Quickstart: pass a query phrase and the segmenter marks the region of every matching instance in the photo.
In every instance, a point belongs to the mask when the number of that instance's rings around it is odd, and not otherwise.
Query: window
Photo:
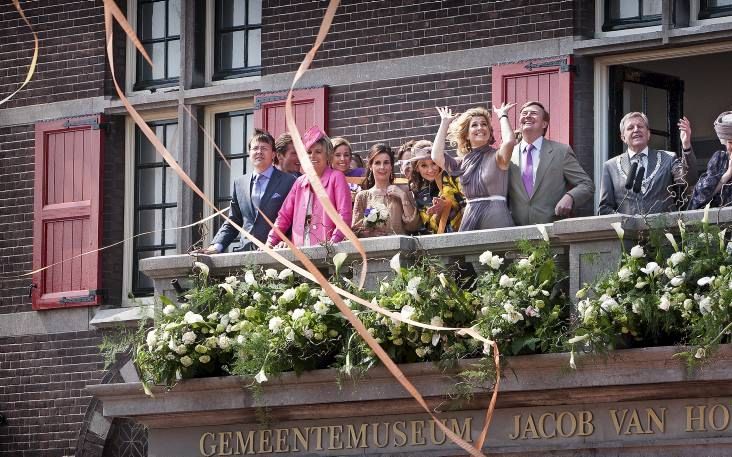
[[[135,50],[136,60],[136,74],[134,90],[139,90],[171,86],[177,85],[180,72],[180,27],[181,23],[180,0],[139,0],[137,7],[137,34],[143,46],[152,60],[154,65],[150,66],[140,53]]]
[[[219,113],[215,115],[215,138],[216,142],[229,163],[230,169],[219,154],[215,152],[214,187],[214,203],[217,208],[224,208],[229,205],[232,197],[231,192],[234,180],[247,172],[248,148],[247,142],[253,131],[254,120],[252,111],[235,111],[231,112]],[[222,218],[215,218],[212,235],[217,232],[222,223]]]
[[[214,70],[213,79],[218,80],[238,77],[259,74],[261,69],[261,14],[262,4],[261,0],[215,0],[214,63]]]
[[[624,29],[660,25],[662,17],[662,0],[605,0],[604,5],[604,22],[602,28],[603,31],[621,30]]]
[[[701,0],[700,3],[699,14],[698,19],[705,19],[732,15],[732,0]]]
[[[177,199],[179,179],[139,129],[135,127],[134,204],[134,235],[150,232],[155,232],[136,237],[133,242],[133,259],[131,292],[137,297],[153,294],[153,282],[138,269],[139,260],[150,257],[175,254],[177,247],[177,232],[173,230],[163,230],[177,226]],[[157,121],[148,123],[156,135],[177,160],[177,121]]]

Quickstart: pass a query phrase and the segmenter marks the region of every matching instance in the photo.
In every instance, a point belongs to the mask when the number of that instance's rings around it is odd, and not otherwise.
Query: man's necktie
[[[252,206],[255,212],[257,212],[260,205],[261,197],[262,197],[261,186],[264,180],[261,175],[257,174],[253,176]]]
[[[532,152],[534,148],[533,144],[529,144],[525,149],[526,157],[525,166],[522,175],[522,180],[528,195],[531,197],[533,193],[534,182],[533,173],[533,159]]]

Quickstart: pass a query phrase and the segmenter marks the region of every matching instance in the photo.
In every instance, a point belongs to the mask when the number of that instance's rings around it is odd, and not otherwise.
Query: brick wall
[[[27,336],[16,338],[0,338],[0,404],[0,412],[6,416],[8,425],[0,426],[0,457],[57,457],[74,455],[78,435],[91,397],[82,392],[86,385],[98,383],[103,375],[103,363],[97,346],[101,343],[101,338],[91,331],[48,335]]]
[[[354,151],[364,155],[370,146],[378,142],[384,142],[395,148],[409,139],[433,139],[439,125],[439,115],[434,107],[447,105],[459,112],[474,106],[487,106],[491,97],[491,76],[489,67],[480,69],[464,70],[447,73],[370,82],[330,88],[329,105],[329,135],[334,136],[345,136],[353,145]]]
[[[31,309],[30,301],[27,297],[30,278],[16,278],[21,273],[31,271],[32,263],[33,223],[34,150],[34,129],[33,125],[0,128],[0,206],[2,210],[0,214],[0,314],[27,311]]]
[[[101,0],[45,0],[32,2],[21,2],[24,11],[39,38],[39,54],[37,67],[33,78],[25,88],[2,107],[6,108],[76,99],[103,96],[105,70],[103,9]],[[0,68],[0,99],[14,91],[25,78],[33,53],[33,36],[25,23],[10,2],[3,2],[0,12],[0,60],[3,64]]]
[[[507,0],[478,2],[473,0],[416,0],[397,2],[384,0],[370,1],[345,0],[341,3],[328,36],[313,64],[313,68],[333,66],[345,63],[371,62],[380,60],[539,40],[572,35],[573,0]],[[262,59],[263,73],[270,74],[295,70],[303,57],[312,45],[327,5],[326,1],[298,0],[271,0],[263,3]]]

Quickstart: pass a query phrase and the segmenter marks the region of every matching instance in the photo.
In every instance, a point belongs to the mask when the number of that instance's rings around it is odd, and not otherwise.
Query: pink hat
[[[303,135],[303,142],[307,150],[317,142],[323,138],[327,138],[326,134],[318,125],[314,125],[306,131]]]

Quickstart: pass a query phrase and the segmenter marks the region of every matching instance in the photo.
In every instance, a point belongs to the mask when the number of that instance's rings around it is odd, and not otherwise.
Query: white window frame
[[[211,137],[215,140],[215,118],[217,114],[234,111],[247,110],[254,110],[254,99],[250,97],[245,99],[219,104],[207,106],[204,113],[204,127]],[[204,164],[203,173],[204,181],[203,190],[206,195],[213,200],[215,195],[215,159],[218,153],[215,149],[211,141],[205,138],[204,151]],[[206,221],[207,228],[204,243],[205,247],[209,245],[215,234],[212,233],[213,221]],[[204,205],[203,212],[205,218],[215,213],[208,205]],[[247,159],[247,170],[251,169],[252,163]]]
[[[206,0],[206,15],[205,38],[205,46],[206,50],[205,57],[205,85],[212,86],[241,83],[242,82],[257,81],[261,81],[261,75],[253,75],[213,81],[215,53],[215,0]],[[261,52],[261,40],[260,42],[260,54]]]
[[[619,135],[619,127],[608,132],[609,100],[609,66],[620,65],[683,57],[689,57],[710,54],[732,52],[732,42],[721,42],[709,44],[638,52],[626,54],[598,57],[594,62],[594,182],[598,184],[598,190],[595,194],[595,208],[598,208],[600,198],[599,185],[602,179],[603,165],[608,158],[608,141],[611,135]]]
[[[595,0],[595,32],[594,36],[597,38],[602,38],[623,36],[632,35],[643,33],[655,32],[659,32],[663,29],[661,25],[649,26],[642,26],[620,30],[610,31],[603,31],[602,29],[605,18],[604,14],[605,12],[605,0]]]
[[[137,297],[131,300],[128,296],[131,290],[132,282],[133,251],[134,221],[135,159],[135,130],[137,125],[129,115],[125,120],[125,180],[123,238],[123,267],[122,290],[122,306],[128,307],[133,306],[154,304],[154,297]],[[141,114],[146,122],[178,119],[177,110],[168,109]],[[178,136],[182,135],[179,130]]]
[[[137,58],[136,60],[137,49],[130,39],[125,36],[126,45],[125,64],[125,93],[129,95],[146,94],[151,94],[154,92],[150,89],[134,90],[134,85],[136,81],[136,68]],[[133,30],[137,33],[137,0],[127,0],[127,20]],[[176,85],[155,89],[155,93],[161,93],[179,90],[180,85]],[[181,16],[181,35],[183,34],[183,19]],[[181,36],[181,47],[184,38]]]

